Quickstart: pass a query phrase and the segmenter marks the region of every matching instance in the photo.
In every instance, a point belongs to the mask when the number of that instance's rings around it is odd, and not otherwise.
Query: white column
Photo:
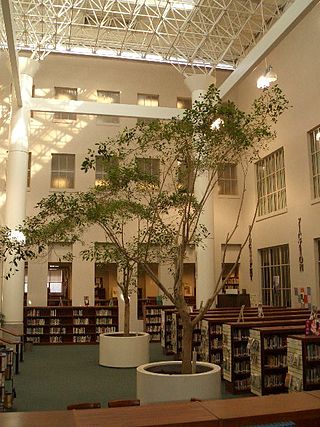
[[[20,57],[19,61],[20,83],[23,106],[21,108],[13,107],[10,128],[9,146],[8,153],[6,187],[6,224],[10,229],[14,229],[24,220],[26,213],[26,195],[27,185],[29,130],[29,125],[30,111],[28,107],[28,103],[32,96],[33,77],[38,68],[39,64],[35,61],[25,57]],[[8,280],[4,280],[2,294],[2,311],[5,316],[5,324],[18,325],[23,325],[24,262],[21,262],[18,266],[19,271],[12,275]],[[6,272],[9,266],[5,266]]]
[[[203,240],[203,247],[196,248],[196,303],[198,309],[203,301],[204,304],[212,294],[215,276],[214,273],[214,245],[213,234],[214,228],[213,205],[213,195],[207,201],[200,218],[200,223],[206,226],[209,233],[209,237]],[[190,90],[192,95],[192,103],[203,98],[210,84],[214,84],[216,79],[212,76],[198,74],[189,76],[185,79],[185,83]],[[206,174],[203,175],[198,177],[195,184],[195,195],[199,201],[200,200],[206,187],[208,182],[208,178]]]

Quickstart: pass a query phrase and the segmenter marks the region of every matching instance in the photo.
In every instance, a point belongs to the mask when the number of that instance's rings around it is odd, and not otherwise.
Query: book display
[[[144,331],[150,334],[150,341],[156,342],[160,342],[161,338],[161,313],[162,311],[160,306],[156,305],[144,305],[143,309]]]
[[[103,333],[114,332],[118,331],[118,306],[85,306],[71,307],[25,307],[24,316],[24,330],[26,342],[31,342],[34,344],[66,344],[73,343],[77,344],[84,343],[97,343],[99,340],[99,335]]]
[[[288,387],[290,392],[306,390],[305,391],[320,389],[320,336],[310,335],[294,335],[288,337],[287,343],[288,349],[287,359],[288,363],[288,372],[287,379]]]
[[[305,317],[296,317],[296,315],[288,316],[284,319],[281,313],[271,317],[267,316],[263,318],[252,318],[245,322],[231,322],[223,325],[223,378],[227,380],[226,387],[233,393],[241,393],[250,391],[251,372],[250,361],[250,349],[251,345],[250,332],[250,328],[261,327],[273,327],[290,326],[301,328],[305,322]]]
[[[3,346],[0,346],[0,410],[4,411],[12,408],[13,402],[15,395],[15,391],[13,382],[14,374],[14,349]]]
[[[293,334],[302,334],[305,330],[305,325],[292,325],[294,326],[263,327],[250,330],[250,357],[251,379],[251,392],[258,395],[262,395],[280,393],[286,392],[288,389],[286,379],[288,369],[287,360],[287,336]]]
[[[163,350],[164,353],[168,355],[173,354],[172,333],[172,328],[173,314],[175,310],[174,308],[168,308],[161,311],[161,346]]]

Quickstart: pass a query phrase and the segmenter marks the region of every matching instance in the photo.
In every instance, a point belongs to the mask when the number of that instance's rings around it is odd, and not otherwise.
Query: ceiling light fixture
[[[277,81],[277,74],[273,71],[271,66],[268,66],[265,71],[265,73],[258,78],[257,83],[257,88],[262,89],[269,87],[271,83]]]
[[[219,130],[221,125],[225,124],[224,123],[223,119],[219,118],[217,118],[211,125],[211,130]]]

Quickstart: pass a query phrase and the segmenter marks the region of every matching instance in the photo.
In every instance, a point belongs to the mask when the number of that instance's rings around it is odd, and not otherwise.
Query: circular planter
[[[134,332],[130,333],[130,336],[123,336],[123,332],[114,332],[112,333],[100,334],[99,347],[99,364],[103,366],[121,368],[125,368],[136,367],[142,364],[148,363],[150,359],[149,352],[149,344],[150,338],[149,334],[142,332]]]
[[[172,372],[179,372],[181,367],[181,362],[177,361],[166,361],[160,362],[150,363],[137,367],[137,397],[142,404],[173,401],[185,401],[195,397],[202,400],[219,399],[221,396],[221,368],[217,365],[204,362],[197,362],[197,373],[193,374],[189,374],[169,373]]]

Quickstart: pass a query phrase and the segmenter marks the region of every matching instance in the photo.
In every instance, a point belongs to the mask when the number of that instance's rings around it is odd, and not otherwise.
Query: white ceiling
[[[16,47],[20,50],[30,50],[34,59],[42,59],[51,52],[80,53],[85,54],[167,62],[171,63],[183,73],[190,64],[197,72],[211,73],[216,67],[225,67],[235,69],[283,14],[296,1],[292,0],[11,0],[11,13],[15,35]],[[2,19],[0,34],[1,47],[7,48],[7,38]],[[3,4],[9,0],[1,0]]]

